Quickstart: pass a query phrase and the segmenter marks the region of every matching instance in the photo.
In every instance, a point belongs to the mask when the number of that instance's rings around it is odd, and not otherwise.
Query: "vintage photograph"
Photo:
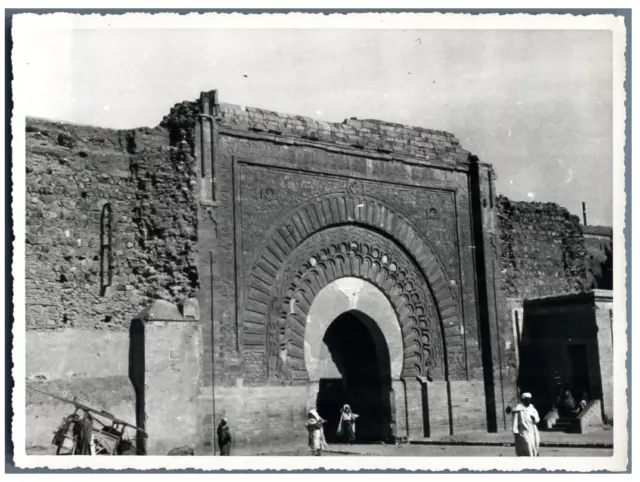
[[[14,362],[13,435],[16,457],[23,466],[106,467],[231,467],[232,459],[252,456],[251,467],[286,456],[276,467],[369,467],[626,470],[628,441],[625,223],[625,22],[615,15],[482,16],[416,14],[352,15],[60,15],[17,14],[12,21],[13,67]]]

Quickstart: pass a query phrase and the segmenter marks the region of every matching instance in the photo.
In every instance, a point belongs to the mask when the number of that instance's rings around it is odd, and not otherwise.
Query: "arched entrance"
[[[453,285],[431,248],[399,213],[366,198],[356,199],[347,198],[336,205],[346,202],[348,206],[361,208],[357,217],[345,216],[344,208],[339,209],[334,217],[319,215],[335,204],[328,199],[314,200],[314,204],[288,215],[289,221],[273,230],[272,237],[254,264],[246,290],[244,311],[242,315],[242,343],[258,352],[266,349],[266,377],[276,383],[302,383],[308,380],[308,368],[302,355],[306,321],[310,306],[319,291],[335,280],[351,276],[368,281],[380,289],[392,304],[402,331],[400,349],[405,348],[404,363],[401,367],[403,377],[426,377],[433,380],[448,379],[450,371],[446,346],[462,346],[463,332]],[[457,373],[465,370],[463,358],[458,356],[455,360]],[[307,217],[313,212],[313,223]]]
[[[318,293],[310,308],[305,331],[305,361],[311,382],[318,388],[310,393],[309,406],[316,406],[319,412],[328,422],[324,429],[328,442],[335,441],[341,407],[347,402],[359,416],[356,433],[358,441],[384,440],[391,435],[391,425],[395,420],[392,380],[400,378],[403,361],[402,335],[397,316],[390,302],[378,288],[364,280],[352,277],[344,277],[330,283]]]
[[[432,407],[438,423],[451,425],[451,393],[449,389],[447,343],[462,345],[461,331],[453,316],[457,316],[456,302],[437,287],[443,275],[433,270],[422,271],[398,243],[379,233],[356,225],[330,226],[303,239],[280,265],[275,250],[255,267],[256,277],[248,291],[243,320],[244,326],[243,345],[256,347],[256,357],[264,354],[266,378],[275,385],[308,385],[306,409],[316,408],[320,379],[343,378],[333,363],[333,376],[325,374],[332,366],[324,338],[327,329],[341,315],[348,312],[359,312],[376,324],[388,349],[391,385],[390,398],[391,427],[379,428],[399,437],[431,433],[432,425],[427,413]],[[428,391],[438,403],[429,404],[424,394],[426,381],[435,383]],[[270,285],[267,272],[278,272]],[[454,361],[464,363],[459,356]]]
[[[319,379],[319,388],[316,406],[327,422],[325,433],[329,442],[337,441],[336,432],[339,421],[340,409],[345,403],[349,404],[354,413],[359,415],[356,432],[356,441],[362,442],[388,439],[391,420],[391,385],[389,355],[384,336],[374,321],[362,312],[350,311],[337,317],[328,328],[323,339],[324,345],[329,353],[331,362],[335,365],[337,373],[325,373],[325,378]]]

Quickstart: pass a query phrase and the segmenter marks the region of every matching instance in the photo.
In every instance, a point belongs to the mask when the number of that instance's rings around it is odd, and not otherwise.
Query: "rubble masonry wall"
[[[170,146],[171,132],[164,128],[121,131],[27,118],[26,137],[26,277],[27,381],[46,391],[69,396],[133,422],[135,398],[128,375],[129,326],[133,317],[154,299],[161,298],[175,303],[195,293],[198,287],[196,263],[197,223],[194,189],[195,177],[191,150],[180,144]],[[63,416],[70,412],[69,407],[44,396],[27,391],[27,446],[50,447],[51,434]]]

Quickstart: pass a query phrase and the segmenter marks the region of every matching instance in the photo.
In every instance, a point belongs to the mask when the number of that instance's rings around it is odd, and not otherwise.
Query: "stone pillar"
[[[511,322],[512,340],[505,340],[505,344],[506,360],[509,361],[509,355],[511,352],[513,359],[513,369],[516,381],[515,385],[512,383],[507,383],[504,388],[506,394],[505,399],[507,406],[511,406],[519,402],[518,391],[518,385],[520,378],[521,354],[521,349],[524,343],[523,335],[525,334],[523,298],[506,298],[507,314]]]
[[[217,200],[216,191],[216,176],[215,149],[217,130],[215,119],[218,109],[218,101],[217,90],[207,92],[202,92],[200,99],[200,113],[195,130],[195,153],[200,162],[200,197],[202,202],[213,202]]]
[[[392,422],[395,427],[395,433],[396,437],[408,437],[407,417],[406,406],[406,394],[404,382],[400,379],[392,380],[392,389],[394,397],[395,411],[392,411]]]
[[[167,455],[172,448],[188,445],[195,448],[198,436],[198,411],[197,402],[200,388],[201,352],[201,338],[197,302],[190,300],[183,305],[182,311],[174,304],[161,300],[157,300],[136,317],[131,326],[130,353],[130,377],[136,391],[136,423],[144,429],[147,435],[144,445],[138,438],[138,448],[144,450],[147,455]]]
[[[597,327],[598,358],[602,392],[602,413],[604,421],[613,419],[613,335],[612,327],[613,319],[613,292],[609,290],[594,290],[594,302],[595,320]]]
[[[406,378],[405,381],[406,390],[408,429],[408,435],[410,439],[418,439],[425,436],[424,423],[424,414],[423,397],[422,384],[418,378]]]
[[[513,333],[514,340],[516,348],[516,352],[519,357],[518,348],[520,343],[522,343],[522,339],[524,332],[524,323],[523,298],[506,298],[506,304],[512,324],[511,326]]]
[[[307,402],[306,407],[307,413],[312,409],[316,408],[318,394],[319,392],[319,381],[310,381],[308,385],[308,391]],[[307,415],[305,412],[305,416]]]
[[[452,421],[450,421],[449,398],[450,387],[448,382],[443,380],[429,381],[425,381],[424,389],[426,392],[425,401],[428,418],[429,437],[436,437],[450,435],[452,425]],[[458,430],[462,431],[460,426]]]
[[[505,309],[505,302],[502,298],[501,283],[500,248],[496,224],[495,189],[494,185],[495,175],[491,166],[480,162],[477,157],[472,156],[470,166],[470,187],[472,203],[474,245],[475,249],[480,335],[488,432],[494,432],[509,429],[505,410],[509,400],[516,394],[516,382],[517,378],[514,339],[509,315]]]

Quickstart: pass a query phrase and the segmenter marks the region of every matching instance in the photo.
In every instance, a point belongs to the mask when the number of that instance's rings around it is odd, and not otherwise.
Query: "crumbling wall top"
[[[257,132],[264,132],[278,135],[299,137],[307,140],[334,144],[339,146],[426,159],[431,161],[468,162],[469,152],[461,147],[458,139],[452,134],[442,131],[407,126],[378,120],[350,118],[340,123],[334,123],[301,116],[283,114],[262,109],[223,103],[219,105],[217,120],[220,125],[236,129]]]
[[[470,152],[462,148],[459,141],[453,134],[443,131],[403,125],[379,120],[350,118],[340,123],[324,121],[302,116],[285,114],[257,108],[218,102],[217,91],[201,94],[200,103],[200,112],[215,118],[218,125],[234,130],[269,134],[286,137],[295,137],[312,142],[336,145],[340,147],[420,159],[433,162],[458,163],[468,164]]]
[[[608,226],[587,225],[582,227],[583,233],[587,235],[599,236],[604,237],[613,237],[613,231],[612,227]]]

